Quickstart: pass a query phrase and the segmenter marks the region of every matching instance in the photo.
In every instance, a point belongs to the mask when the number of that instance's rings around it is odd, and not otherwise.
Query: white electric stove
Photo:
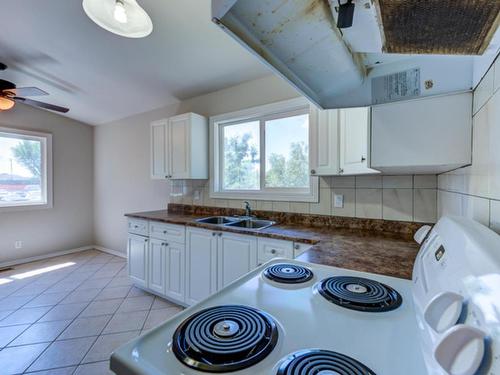
[[[275,259],[251,272],[202,302],[183,311],[159,327],[121,347],[111,356],[111,369],[118,375],[232,373],[236,374],[319,375],[444,375],[500,374],[499,354],[500,330],[500,237],[489,230],[471,221],[453,218],[443,218],[426,237],[415,263],[413,281],[283,259]]]

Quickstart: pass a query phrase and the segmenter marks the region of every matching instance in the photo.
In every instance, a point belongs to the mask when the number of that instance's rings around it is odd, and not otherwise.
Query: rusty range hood
[[[336,25],[338,16],[338,0],[212,0],[212,16],[215,23],[318,106],[324,108],[355,107],[431,95],[469,90],[475,86],[488,65],[494,60],[500,45],[500,33],[495,33],[499,22],[500,0],[432,0],[424,1],[402,0],[352,0],[355,5],[353,27],[338,29]],[[438,20],[448,13],[456,23],[446,19]]]

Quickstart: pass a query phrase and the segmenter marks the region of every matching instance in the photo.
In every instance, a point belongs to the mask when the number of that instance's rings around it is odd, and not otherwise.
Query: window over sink
[[[309,119],[310,107],[308,102],[302,99],[295,99],[289,101],[281,102],[217,116],[211,118],[212,140],[212,166],[211,196],[215,198],[277,200],[315,202],[318,198],[318,177],[310,177],[309,154]]]
[[[52,206],[52,164],[51,134],[0,127],[0,210],[14,210],[34,208],[47,208]]]

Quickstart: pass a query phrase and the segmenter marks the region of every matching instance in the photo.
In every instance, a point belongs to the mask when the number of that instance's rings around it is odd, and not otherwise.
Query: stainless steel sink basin
[[[225,226],[233,228],[237,228],[248,229],[258,230],[266,228],[271,226],[276,223],[275,222],[268,220],[250,219],[246,219],[244,220],[238,221],[231,223],[226,224]]]
[[[223,216],[215,216],[211,217],[208,217],[204,218],[196,219],[196,222],[208,224],[221,225],[232,223],[239,220],[238,218],[234,218]]]

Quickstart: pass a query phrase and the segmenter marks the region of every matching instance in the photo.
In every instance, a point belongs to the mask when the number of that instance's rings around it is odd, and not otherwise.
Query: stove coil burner
[[[278,369],[277,375],[307,375],[311,374],[322,375],[376,375],[373,371],[358,361],[345,355],[332,351],[316,349],[297,351],[292,354],[282,363]]]
[[[303,283],[308,281],[312,279],[313,275],[312,271],[307,268],[298,265],[290,264],[274,264],[274,265],[267,267],[264,272],[264,276],[269,279],[276,282],[281,283],[290,284]]]
[[[266,313],[254,308],[238,305],[224,305],[203,310],[191,316],[181,323],[174,333],[172,348],[176,357],[186,365],[197,370],[218,373],[242,370],[264,359],[274,348],[278,340],[278,330],[273,318]]]
[[[357,277],[340,276],[336,277],[332,277],[322,280],[318,288],[319,293],[328,300],[340,306],[354,310],[370,312],[384,312],[393,310],[399,307],[402,302],[402,297],[397,291],[386,285],[373,280]]]

